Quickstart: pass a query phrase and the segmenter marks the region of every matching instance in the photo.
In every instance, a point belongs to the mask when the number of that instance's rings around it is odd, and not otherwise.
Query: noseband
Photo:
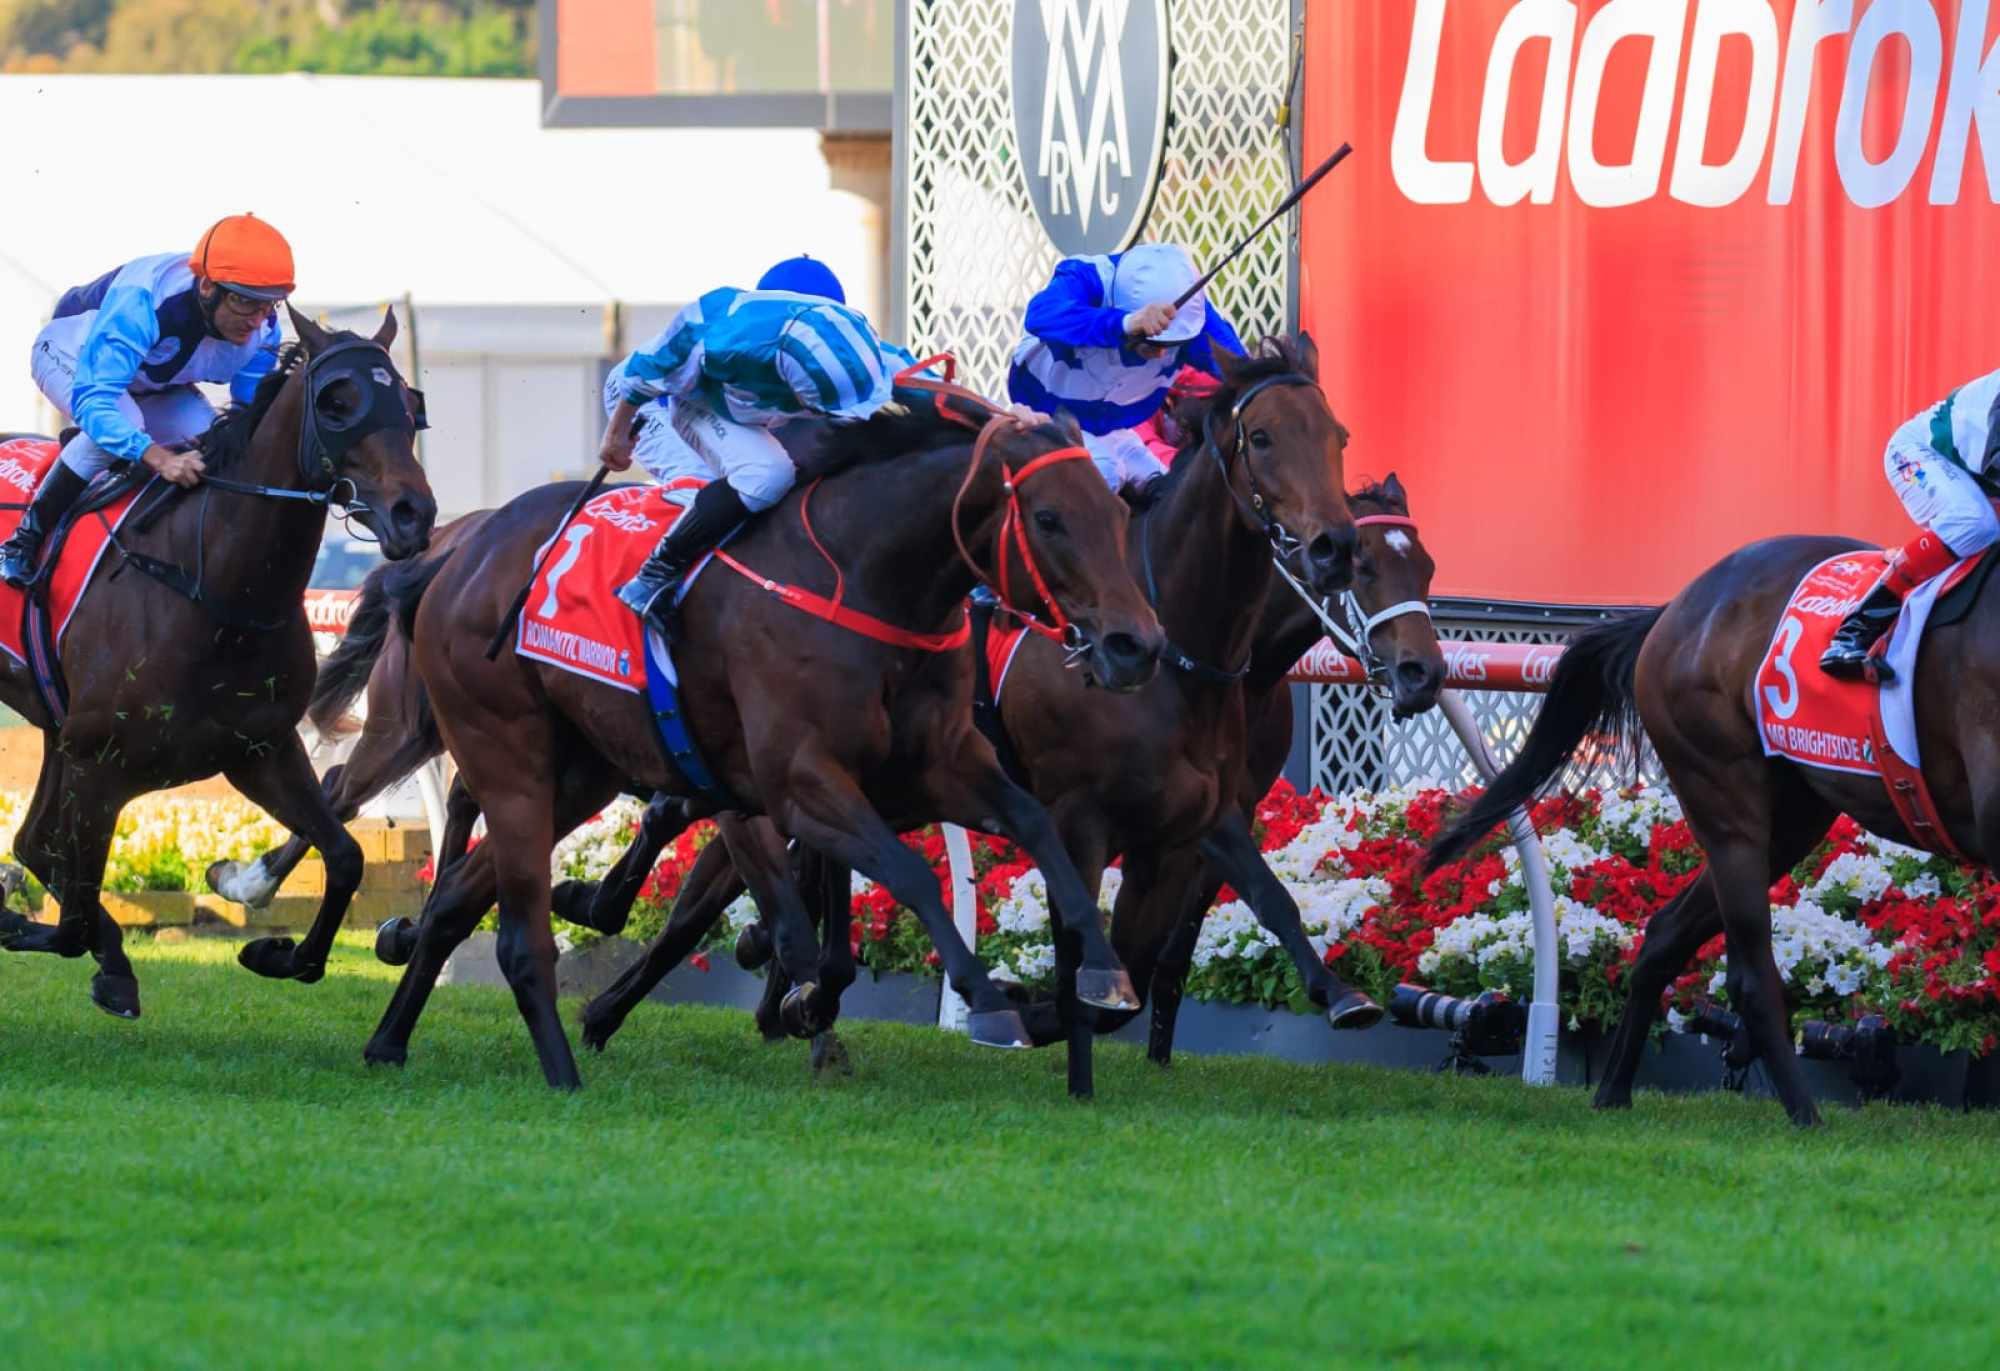
[[[1359,662],[1371,683],[1381,684],[1387,678],[1387,665],[1372,646],[1372,633],[1381,625],[1410,614],[1419,614],[1428,619],[1432,617],[1431,605],[1420,599],[1402,601],[1371,614],[1365,612],[1352,588],[1341,594],[1341,616],[1336,619],[1289,568],[1282,554],[1274,556],[1274,564],[1283,578],[1315,613],[1330,637],[1345,653]],[[1416,529],[1414,518],[1396,515],[1370,515],[1353,520],[1357,529],[1373,526]],[[1350,625],[1359,622],[1359,630],[1351,630]]]

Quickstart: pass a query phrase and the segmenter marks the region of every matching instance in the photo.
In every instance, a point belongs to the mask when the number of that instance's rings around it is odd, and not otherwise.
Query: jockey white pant
[[[2000,520],[1989,497],[1963,468],[1943,457],[1930,446],[1928,412],[1900,427],[1890,440],[1885,455],[1885,470],[1893,490],[1914,522],[1937,535],[1960,558],[1968,557],[2000,541]]]
[[[673,429],[698,453],[712,471],[734,488],[747,508],[756,513],[777,504],[797,479],[795,466],[779,439],[768,429],[741,424],[718,414],[699,402],[677,397],[670,412]]]
[[[1109,487],[1115,491],[1138,488],[1155,476],[1163,474],[1168,469],[1132,429],[1120,429],[1104,435],[1084,434],[1084,445],[1094,464]]]
[[[126,394],[116,403],[128,421],[147,434],[153,443],[163,446],[185,441],[206,431],[213,423],[216,411],[192,384],[144,394]],[[75,420],[69,405],[76,365],[75,355],[47,338],[45,331],[31,351],[31,374],[38,388],[67,422]],[[117,460],[81,432],[62,449],[61,462],[87,481]]]
[[[679,477],[705,481],[712,475],[708,464],[674,430],[667,413],[668,401],[647,404],[640,411],[640,427],[634,443],[634,460],[662,487]],[[605,383],[602,395],[607,418],[623,399],[624,383],[622,368],[613,368]],[[691,487],[664,493],[664,498],[679,504],[690,503],[695,492]]]

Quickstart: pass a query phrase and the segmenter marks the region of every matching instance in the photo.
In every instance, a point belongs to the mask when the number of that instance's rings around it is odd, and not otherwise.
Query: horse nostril
[[[1102,639],[1101,647],[1107,658],[1114,665],[1121,668],[1135,667],[1144,664],[1148,654],[1136,637],[1126,632],[1111,632]]]
[[[1324,566],[1332,562],[1337,556],[1336,544],[1331,534],[1322,533],[1311,541],[1307,549],[1307,555],[1315,565]]]
[[[1397,684],[1407,691],[1414,693],[1426,690],[1435,682],[1436,674],[1431,665],[1417,660],[1404,660],[1394,667]]]

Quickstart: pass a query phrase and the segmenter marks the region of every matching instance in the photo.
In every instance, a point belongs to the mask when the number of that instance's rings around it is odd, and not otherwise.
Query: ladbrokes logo
[[[1822,158],[1824,119],[1807,117],[1816,108],[1835,111],[1830,139],[1838,183],[1851,204],[1869,209],[1918,193],[1935,205],[1957,205],[1962,193],[2000,202],[2000,40],[1987,47],[1988,0],[1871,0],[1617,0],[1588,6],[1586,19],[1572,0],[1515,0],[1484,51],[1471,27],[1498,6],[1415,0],[1409,57],[1392,139],[1392,171],[1400,192],[1418,204],[1466,203],[1478,187],[1493,204],[1551,203],[1564,174],[1579,201],[1593,207],[1623,206],[1661,195],[1704,208],[1734,204],[1761,186],[1766,204],[1791,203],[1804,157]],[[1435,100],[1441,54],[1449,50],[1456,70],[1485,73],[1476,126],[1447,119]],[[1636,103],[1606,72],[1631,70],[1612,56],[1630,38],[1646,56],[1635,125],[1600,126],[1600,109]],[[1836,54],[1845,62],[1838,89],[1814,90],[1815,77]],[[1533,130],[1525,156],[1509,133],[1509,111],[1517,105],[1516,133]],[[1976,121],[1979,169],[1966,175]],[[1454,93],[1442,109],[1470,109],[1473,103]]]
[[[1052,242],[1066,256],[1120,251],[1138,235],[1153,194],[1163,145],[1167,95],[1168,48],[1165,0],[1015,0],[1011,91],[1019,159],[1035,213]]]

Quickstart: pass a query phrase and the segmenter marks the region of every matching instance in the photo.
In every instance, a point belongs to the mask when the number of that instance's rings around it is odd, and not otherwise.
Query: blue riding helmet
[[[806,254],[778,262],[766,271],[756,284],[756,290],[780,291],[825,298],[841,304],[846,304],[845,292],[838,278],[826,264]]]

